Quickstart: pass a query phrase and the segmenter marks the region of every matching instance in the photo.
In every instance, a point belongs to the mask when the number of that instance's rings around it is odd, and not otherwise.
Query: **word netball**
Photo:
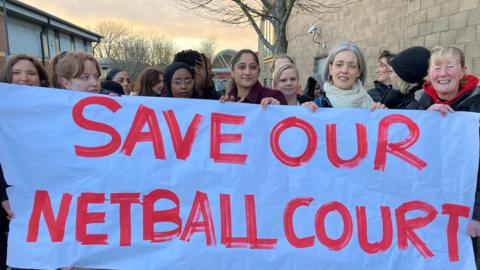
[[[36,191],[33,208],[28,224],[27,242],[36,242],[38,237],[40,218],[43,217],[53,243],[64,241],[66,219],[70,215],[75,215],[75,238],[82,245],[116,245],[109,238],[108,233],[96,234],[87,234],[87,225],[97,223],[105,223],[105,212],[89,212],[88,207],[92,204],[100,204],[110,207],[117,205],[119,218],[120,246],[131,246],[131,209],[133,204],[142,204],[143,240],[153,243],[169,242],[176,238],[182,241],[190,241],[192,235],[199,234],[204,235],[206,246],[217,246],[217,232],[221,231],[220,243],[227,248],[254,249],[275,249],[279,236],[269,235],[268,230],[260,230],[257,226],[255,196],[251,194],[244,195],[245,209],[241,209],[245,214],[246,231],[240,236],[232,235],[232,211],[240,212],[230,206],[231,194],[222,194],[218,196],[220,211],[215,218],[221,220],[221,229],[214,228],[214,219],[207,194],[197,190],[187,219],[180,216],[181,202],[179,196],[171,190],[157,189],[145,195],[137,193],[82,193],[77,199],[77,211],[71,211],[72,194],[63,194],[60,206],[55,212],[59,213],[56,219],[53,213],[50,196],[47,191]],[[300,249],[312,247],[317,243],[333,251],[338,251],[350,244],[357,245],[367,254],[381,253],[393,247],[393,226],[396,226],[397,238],[395,242],[399,249],[407,249],[410,242],[425,259],[435,255],[424,241],[414,231],[426,227],[439,215],[445,215],[449,218],[447,225],[444,229],[445,242],[448,243],[448,257],[450,261],[459,261],[457,232],[460,218],[469,218],[470,207],[454,204],[444,204],[438,210],[433,206],[423,201],[408,201],[393,209],[388,206],[379,206],[375,211],[381,211],[381,221],[368,221],[365,206],[356,206],[352,212],[343,204],[337,201],[324,203],[319,206],[314,216],[314,221],[311,225],[305,220],[294,220],[294,213],[310,206],[315,199],[311,197],[300,197],[290,200],[284,208],[282,220],[278,220],[277,225],[283,227],[284,235],[291,247]],[[343,230],[339,238],[333,240],[329,235],[325,220],[330,213],[338,213],[341,218],[341,223],[335,226],[343,226]],[[382,229],[382,239],[376,242],[370,242],[368,235],[368,226],[374,226]],[[175,207],[159,210],[154,209],[155,203],[162,200],[168,200]],[[296,229],[299,225],[311,228],[312,235],[302,237],[297,235]],[[166,231],[155,231],[155,223],[171,223],[176,228]],[[422,212],[421,216],[409,219],[406,215],[416,211]],[[358,243],[349,243],[355,230],[358,234]],[[397,221],[392,221],[392,214]]]

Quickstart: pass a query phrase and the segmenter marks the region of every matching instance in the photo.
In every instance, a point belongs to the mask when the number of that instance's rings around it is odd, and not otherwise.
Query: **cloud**
[[[236,49],[247,48],[257,50],[257,36],[250,27],[232,27],[200,17],[195,14],[179,9],[175,0],[138,0],[134,2],[125,0],[52,0],[47,1],[41,0],[23,0],[28,4],[83,27],[93,28],[98,22],[110,20],[123,22],[133,27],[136,31],[152,33],[174,40],[180,49],[185,49],[207,39],[216,39],[219,49],[232,48]]]

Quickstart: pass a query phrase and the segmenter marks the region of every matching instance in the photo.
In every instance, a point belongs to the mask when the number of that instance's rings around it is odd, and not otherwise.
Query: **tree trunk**
[[[273,53],[273,55],[274,57],[281,54],[286,54],[288,49],[288,41],[285,33],[281,33],[279,37],[277,38]],[[284,30],[283,32],[285,32]]]

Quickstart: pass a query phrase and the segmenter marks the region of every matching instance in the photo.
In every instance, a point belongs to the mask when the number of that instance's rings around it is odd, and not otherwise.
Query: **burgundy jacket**
[[[257,81],[257,83],[250,90],[248,94],[242,102],[245,103],[260,104],[262,99],[266,97],[272,97],[276,99],[280,102],[281,105],[286,105],[288,104],[283,94],[279,91],[264,87]],[[230,96],[234,96],[237,100],[239,99],[238,94],[238,90],[235,84],[232,89],[229,91],[228,95]]]

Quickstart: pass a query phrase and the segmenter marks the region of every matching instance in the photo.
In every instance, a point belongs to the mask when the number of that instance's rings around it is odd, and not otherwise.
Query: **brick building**
[[[363,50],[367,59],[368,73],[366,88],[373,85],[375,66],[380,49],[386,49],[396,52],[415,45],[431,48],[436,45],[454,45],[463,50],[466,56],[467,72],[480,75],[480,0],[362,0],[348,6],[335,13],[321,14],[314,16],[293,13],[287,25],[287,33],[289,42],[288,53],[296,59],[303,86],[310,74],[322,72],[328,52],[338,43],[342,41],[349,41],[357,43]],[[269,52],[259,42],[259,55],[261,60],[262,76],[261,81],[270,83],[270,67],[272,59]],[[307,33],[312,26],[317,26],[317,33]],[[263,28],[264,32],[272,31],[264,23]]]
[[[3,64],[8,56],[22,53],[30,55],[35,57],[46,63],[54,56],[61,51],[84,51],[93,54],[92,42],[98,43],[102,37],[99,35],[41,10],[16,0],[2,0],[0,3],[0,64]]]

